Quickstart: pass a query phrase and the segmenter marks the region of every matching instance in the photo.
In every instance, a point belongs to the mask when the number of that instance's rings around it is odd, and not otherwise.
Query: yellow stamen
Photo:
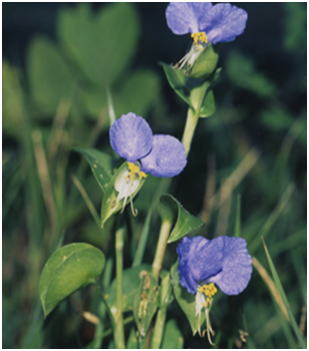
[[[193,40],[193,44],[196,45],[204,43],[208,43],[208,41],[209,41],[207,36],[205,32],[195,32],[197,33],[192,33],[191,36]]]
[[[141,178],[146,178],[147,176],[147,174],[145,172],[141,171],[140,170],[139,175]]]
[[[133,173],[138,173],[140,170],[139,166],[138,166],[135,164],[131,162],[126,163],[128,164],[128,168],[130,172],[131,171]]]
[[[202,293],[207,297],[205,298],[212,298],[217,292],[218,291],[214,283],[208,283],[210,284],[205,284],[201,286],[198,287],[198,291]],[[206,300],[207,302],[207,299]]]
[[[141,179],[146,178],[147,176],[147,174],[145,172],[141,171],[139,166],[131,162],[127,162],[128,166],[128,169],[130,172],[128,176],[129,176],[129,178],[133,176],[133,177],[137,177]]]

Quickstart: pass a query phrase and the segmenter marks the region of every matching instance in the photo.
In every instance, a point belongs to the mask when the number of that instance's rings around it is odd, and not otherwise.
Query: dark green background
[[[306,288],[306,28],[306,3],[240,3],[236,5],[248,10],[249,19],[245,33],[232,43],[220,44],[216,48],[220,56],[219,64],[223,69],[220,79],[214,89],[218,111],[210,118],[199,122],[186,169],[180,176],[174,179],[171,191],[190,213],[197,215],[203,210],[206,183],[214,175],[217,190],[235,170],[252,147],[260,155],[257,163],[233,190],[228,207],[216,206],[207,222],[207,237],[220,234],[231,235],[234,229],[237,197],[241,194],[242,235],[249,241],[249,248],[266,224],[265,239],[288,297],[296,320],[300,321],[305,304]],[[112,154],[108,143],[107,122],[90,145],[88,140],[96,125],[96,119],[85,110],[69,117],[63,138],[68,138],[69,142],[62,145],[56,157],[48,161],[53,193],[60,194],[57,211],[63,213],[55,228],[55,238],[49,238],[50,222],[33,155],[33,132],[38,130],[43,139],[43,146],[47,151],[54,114],[42,112],[33,100],[29,75],[29,48],[36,36],[43,35],[58,46],[57,17],[64,8],[75,8],[77,4],[53,3],[4,3],[3,7],[3,60],[16,70],[24,100],[21,107],[13,94],[14,107],[22,109],[22,116],[27,115],[26,122],[19,124],[18,114],[4,108],[3,143],[3,346],[7,348],[38,347],[64,348],[85,347],[93,338],[93,327],[81,318],[79,312],[81,308],[91,309],[91,287],[75,294],[48,317],[41,334],[41,313],[37,292],[38,275],[52,250],[53,244],[64,233],[64,242],[85,241],[97,245],[108,255],[113,255],[108,233],[102,233],[95,226],[79,194],[72,195],[71,174],[77,174],[98,208],[101,196],[86,165],[80,170],[81,157],[70,150],[74,146],[92,146]],[[187,108],[169,88],[159,62],[175,63],[184,55],[190,44],[189,36],[175,36],[168,30],[164,14],[166,3],[134,3],[141,26],[135,54],[124,75],[141,68],[151,70],[156,80],[156,90],[150,96],[145,115],[156,133],[169,133],[181,138]],[[255,270],[248,290],[239,296],[222,298],[212,312],[214,328],[221,334],[218,348],[234,348],[239,328],[249,332],[248,348],[277,348],[298,347],[283,326],[268,289]],[[168,318],[176,318],[183,334],[185,348],[207,348],[206,340],[192,336],[184,316],[174,302],[169,311]],[[144,219],[148,204],[157,186],[156,179],[151,179],[136,203],[141,212],[135,220],[138,234]],[[155,217],[145,257],[148,264],[152,260],[158,229],[158,221]],[[137,233],[126,240],[126,266],[130,265],[138,238]],[[260,240],[251,252],[268,268]],[[167,269],[175,259],[175,245],[171,244],[165,264]],[[90,5],[94,15],[109,5],[94,3]],[[122,84],[120,79],[112,93],[117,94]],[[4,79],[4,89],[9,83]],[[108,337],[103,347],[108,347]]]

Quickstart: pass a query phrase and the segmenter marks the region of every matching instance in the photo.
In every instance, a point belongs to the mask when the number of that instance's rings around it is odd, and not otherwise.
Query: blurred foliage
[[[3,348],[73,348],[113,346],[109,319],[94,287],[90,285],[76,292],[58,306],[44,322],[39,299],[39,275],[49,256],[64,243],[83,241],[99,246],[109,258],[113,253],[113,221],[108,221],[103,230],[96,226],[90,211],[87,195],[99,211],[102,193],[95,181],[87,164],[73,148],[96,148],[112,156],[107,130],[113,116],[111,105],[117,117],[124,112],[133,111],[148,119],[156,133],[172,133],[180,138],[185,121],[186,106],[172,90],[164,79],[164,72],[158,62],[175,63],[186,53],[190,38],[173,35],[166,26],[164,15],[166,4],[126,3],[101,4],[5,3],[3,9],[3,238]],[[249,244],[249,250],[269,273],[277,273],[289,303],[289,308],[301,330],[305,333],[306,315],[306,20],[306,3],[240,3],[249,13],[248,26],[244,34],[232,43],[219,45],[215,48],[220,57],[218,65],[223,70],[213,89],[216,99],[216,111],[211,118],[200,119],[186,170],[172,182],[171,191],[185,209],[206,222],[205,236],[233,235],[236,224]],[[255,269],[248,289],[238,297],[217,296],[211,313],[218,347],[279,348],[297,348],[299,344],[261,274]],[[157,193],[165,187],[159,179],[149,178],[135,202],[140,214],[130,222],[130,229],[125,239],[125,268],[130,272],[139,239],[147,239],[144,263],[151,264],[159,228],[159,217],[154,211],[146,218],[147,211],[154,208]],[[192,334],[191,328],[175,300],[168,310],[168,318],[162,346],[166,348],[204,348],[206,341]],[[112,261],[107,260],[102,277],[105,288],[113,280],[114,266]],[[169,270],[176,258],[173,242],[168,248],[164,267]],[[103,316],[97,328],[85,318],[84,311]],[[126,325],[131,345],[136,345],[132,320],[128,318]],[[266,258],[260,237],[265,238],[271,260]],[[245,342],[240,335],[240,330],[250,334]]]

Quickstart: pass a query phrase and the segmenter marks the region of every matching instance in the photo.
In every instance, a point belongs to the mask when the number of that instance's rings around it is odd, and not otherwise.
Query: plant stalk
[[[167,308],[165,307],[161,309],[160,308],[157,314],[156,319],[153,336],[151,348],[154,349],[159,349],[162,341],[164,330],[165,323],[166,317],[166,312]]]
[[[188,108],[187,117],[185,126],[182,139],[182,142],[184,145],[187,156],[190,151],[192,141],[200,115],[200,111],[208,88],[209,86],[209,82],[205,82],[204,84],[193,89],[190,94],[190,100],[193,106]]]
[[[153,333],[151,347],[154,349],[159,349],[161,346],[162,341],[164,333],[164,330],[166,318],[167,308],[171,300],[171,288],[170,275],[168,274],[162,277],[161,285],[160,290],[160,305],[159,309],[157,313],[156,320]]]
[[[124,325],[123,318],[123,248],[124,244],[123,243],[124,229],[125,228],[121,227],[117,229],[116,234],[115,248],[116,256],[116,310],[113,314],[115,321],[114,338],[116,347],[120,349],[124,349],[125,347]]]
[[[155,256],[152,266],[152,271],[155,278],[158,279],[162,266],[166,249],[168,239],[172,225],[170,219],[163,219],[159,235],[159,239],[157,244]]]

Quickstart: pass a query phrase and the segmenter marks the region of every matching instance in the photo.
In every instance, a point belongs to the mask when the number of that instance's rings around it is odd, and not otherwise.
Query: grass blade
[[[239,194],[237,195],[236,204],[236,212],[235,221],[234,236],[238,237],[241,236],[241,195]]]
[[[302,348],[306,348],[306,343],[302,334],[296,322],[289,303],[287,297],[285,293],[278,274],[268,250],[265,242],[263,238],[262,237],[262,241],[266,256],[267,260],[269,264],[270,268],[276,288],[279,292],[280,296],[284,303],[288,313],[289,321],[291,327],[294,332],[300,347]]]

